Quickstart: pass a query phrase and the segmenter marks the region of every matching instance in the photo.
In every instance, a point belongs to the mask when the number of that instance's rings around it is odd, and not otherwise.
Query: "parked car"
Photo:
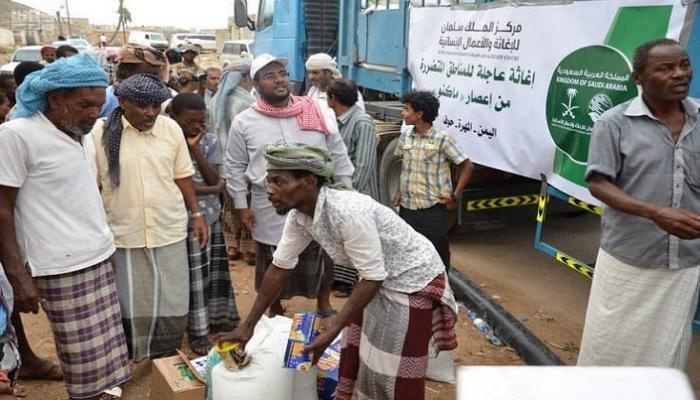
[[[145,46],[149,46],[161,51],[165,51],[168,47],[168,42],[165,37],[162,33],[155,32],[137,31],[131,31],[128,39],[128,43],[133,44]]]
[[[89,55],[96,61],[100,64],[103,57],[101,51],[97,51],[87,40],[83,39],[69,39],[65,41],[54,41],[51,45],[56,48],[63,45],[69,45],[73,47],[79,51],[79,53],[85,53]]]
[[[179,48],[183,45],[186,44],[186,40],[189,35],[191,35],[191,33],[177,33],[173,35],[172,36],[170,40],[169,48]]]
[[[192,34],[186,37],[186,44],[190,44],[196,48],[200,53],[204,51],[217,52],[217,41],[215,35],[199,34]]]
[[[0,69],[0,74],[12,74],[15,68],[20,62],[29,61],[40,62],[42,59],[41,53],[40,51],[43,46],[25,46],[17,49],[12,56],[9,63],[4,65]]]
[[[222,51],[219,58],[222,64],[229,64],[237,60],[244,58],[252,58],[251,46],[253,41],[251,40],[233,40],[231,41],[226,41],[223,46]]]
[[[79,38],[71,38],[64,41],[56,41],[52,43],[52,46],[57,48],[62,45],[69,45],[75,48],[80,52],[94,53],[95,49],[87,40]]]

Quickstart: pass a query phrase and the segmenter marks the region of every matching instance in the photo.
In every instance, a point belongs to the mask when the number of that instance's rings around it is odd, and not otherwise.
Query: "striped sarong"
[[[186,329],[189,306],[189,274],[186,239],[176,243],[158,248],[140,248],[128,249],[118,248],[114,256],[118,293],[125,333],[131,359],[138,362],[146,358],[154,358],[173,354],[180,345]]]
[[[300,254],[298,265],[293,269],[289,271],[289,277],[280,297],[286,300],[298,296],[302,296],[311,299],[316,298],[324,287],[330,287],[333,281],[333,271],[334,263],[316,242],[311,242],[307,248]],[[256,255],[255,288],[259,290],[266,270],[272,264],[275,247],[256,242]]]
[[[240,320],[237,310],[229,271],[228,260],[221,223],[217,221],[209,226],[210,237],[206,250],[201,250],[199,242],[189,230],[187,247],[189,258],[190,293],[189,311],[187,329],[189,342],[194,348],[208,345],[207,334],[233,330]]]
[[[71,398],[87,398],[99,395],[105,391],[121,384],[131,378],[128,355],[115,282],[115,274],[112,264],[107,260],[97,265],[78,271],[65,274],[34,278],[45,301],[43,307],[50,323],[67,390]]]
[[[247,253],[255,253],[256,247],[255,242],[252,238],[251,233],[244,229],[241,224],[234,206],[233,200],[225,189],[222,215],[223,227],[226,245],[236,249],[243,256]]]
[[[639,268],[626,264],[600,249],[598,255],[586,316],[578,362],[582,366],[632,366],[685,368],[687,362],[692,336],[692,322],[697,304],[700,276],[700,267],[673,270],[666,268]]]
[[[455,327],[457,307],[445,273],[432,280],[422,291],[411,294],[400,293],[382,288],[361,314],[356,317],[345,329],[342,336],[340,366],[340,378],[336,393],[336,400],[391,400],[422,400],[425,396],[425,378],[428,362],[428,346],[432,336],[437,350],[451,350],[457,347]]]

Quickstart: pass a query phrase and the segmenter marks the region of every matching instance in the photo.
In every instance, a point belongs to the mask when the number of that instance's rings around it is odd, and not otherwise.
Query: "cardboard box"
[[[302,351],[305,345],[312,343],[318,335],[321,324],[321,318],[315,313],[308,312],[306,313],[298,313],[294,314],[284,359],[284,367],[303,371],[307,371],[311,370],[311,355]]]
[[[335,400],[335,392],[339,379],[339,363],[340,359],[341,335],[338,336],[324,352],[317,363],[318,368],[317,387],[319,400]]]
[[[153,366],[150,399],[155,400],[204,400],[206,395],[206,386],[197,380],[185,361],[179,355],[153,360]]]

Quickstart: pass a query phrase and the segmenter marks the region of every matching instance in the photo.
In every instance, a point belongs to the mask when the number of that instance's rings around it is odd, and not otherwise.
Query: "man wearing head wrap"
[[[56,59],[56,48],[52,46],[43,46],[40,51],[41,53],[42,60],[39,62],[43,65],[47,65],[53,63]]]
[[[228,139],[225,169],[227,189],[233,199],[243,228],[251,232],[256,244],[256,288],[259,288],[264,272],[269,265],[274,249],[281,237],[284,224],[284,217],[276,213],[265,192],[267,174],[263,157],[264,146],[270,144],[299,143],[315,145],[329,150],[338,168],[338,175],[350,185],[354,168],[351,163],[336,124],[335,118],[330,109],[323,110],[315,101],[307,97],[291,96],[289,76],[286,67],[288,60],[264,54],[253,60],[250,73],[256,89],[260,96],[253,106],[237,115],[233,121]],[[316,298],[319,311],[326,313],[334,312],[330,303],[330,287],[332,283],[333,269],[326,258],[320,256],[320,250],[317,243],[311,243],[302,256],[302,262],[280,297],[285,300],[295,296]],[[270,311],[274,314],[282,312],[281,302],[276,302]],[[251,197],[250,206],[248,199],[249,193]]]
[[[94,136],[98,177],[108,221],[115,238],[117,250],[113,258],[116,266],[117,284],[125,329],[131,357],[135,362],[172,353],[179,347],[186,327],[189,302],[189,279],[186,241],[188,224],[191,220],[193,234],[203,249],[208,239],[207,223],[197,201],[193,179],[194,171],[183,132],[176,122],[160,114],[162,102],[170,98],[170,91],[157,76],[150,74],[136,74],[120,82],[115,88],[119,104],[106,121],[98,120],[92,132]]]
[[[185,70],[189,71],[197,77],[201,75],[203,72],[202,68],[195,61],[199,55],[199,52],[195,46],[189,44],[182,47],[182,62],[175,66],[175,74],[179,77],[181,72]]]
[[[343,189],[335,174],[332,158],[326,150],[313,146],[266,146],[264,153],[267,164],[267,193],[275,210],[286,217],[284,230],[249,316],[235,331],[216,336],[216,340],[234,341],[245,344],[252,337],[253,329],[268,306],[272,303],[299,262],[300,253],[315,239],[336,263],[356,267],[361,279],[340,312],[326,324],[325,329],[304,351],[312,354],[314,364],[330,343],[345,329],[340,359],[340,379],[335,399],[348,400],[352,398],[423,399],[425,395],[425,376],[428,363],[428,346],[432,336],[438,350],[451,350],[457,346],[454,327],[457,308],[441,258],[430,241],[415,231],[393,211],[363,194]]]
[[[322,107],[327,107],[327,92],[332,80],[343,78],[340,72],[337,68],[337,63],[335,59],[326,53],[318,53],[310,56],[307,60],[305,66],[307,73],[307,77],[312,85],[308,91],[307,96],[319,101]],[[358,90],[358,99],[356,103],[359,108],[365,110],[364,99]]]
[[[68,394],[73,399],[95,398],[130,378],[127,349],[115,282],[115,272],[110,259],[115,250],[114,238],[109,228],[96,182],[92,136],[88,135],[98,117],[107,84],[106,74],[88,54],[58,60],[42,69],[29,74],[17,91],[16,118],[0,127],[0,259],[15,290],[15,308],[22,312],[38,312],[40,300],[50,322]]]
[[[117,65],[116,72],[116,81],[118,82],[137,74],[151,74],[159,77],[166,83],[169,79],[169,64],[165,55],[161,52],[151,47],[128,44],[121,48],[116,58]],[[117,108],[119,103],[114,92],[114,84],[107,89],[106,96],[106,100],[100,114],[100,118],[107,118],[115,108]]]
[[[229,65],[223,72],[216,92],[210,104],[210,115],[222,154],[225,154],[227,146],[229,129],[233,120],[237,115],[251,106],[256,101],[251,92],[253,85],[253,81],[250,75],[251,62],[247,58]],[[224,206],[222,218],[227,247],[229,258],[236,259],[240,253],[251,266],[255,261],[255,244],[249,232],[242,228],[231,197],[226,190],[224,196]]]

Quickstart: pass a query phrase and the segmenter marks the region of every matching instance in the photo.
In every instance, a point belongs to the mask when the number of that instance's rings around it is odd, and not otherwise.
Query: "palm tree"
[[[124,0],[119,0],[119,3],[117,11],[119,18],[115,31],[113,35],[108,42],[112,42],[121,29],[123,37],[123,44],[127,44],[127,39],[126,34],[127,24],[131,22],[132,20],[130,12],[124,5]]]

